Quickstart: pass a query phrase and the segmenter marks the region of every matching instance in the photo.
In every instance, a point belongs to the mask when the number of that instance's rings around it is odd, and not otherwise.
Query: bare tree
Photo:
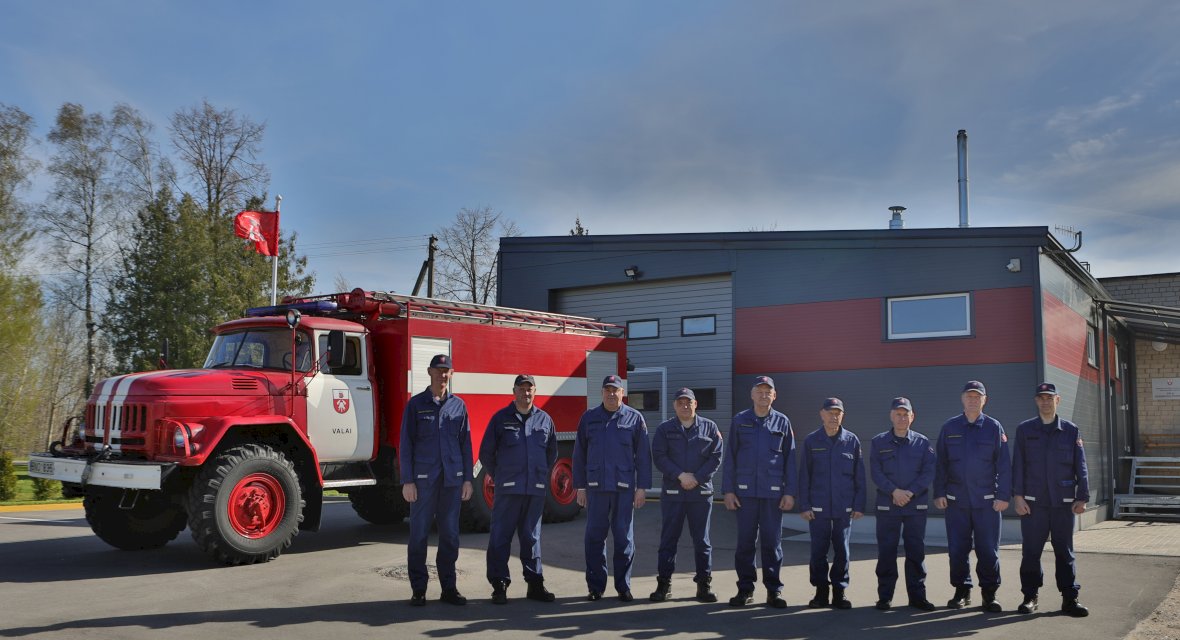
[[[206,99],[198,106],[177,111],[171,118],[169,129],[172,141],[189,176],[196,182],[199,190],[204,192],[204,206],[211,216],[224,215],[231,209],[243,206],[250,197],[264,192],[269,181],[268,169],[259,159],[265,125],[255,123],[246,117],[239,117],[233,109],[216,110]]]
[[[47,225],[45,231],[52,239],[62,265],[70,274],[57,284],[63,301],[82,312],[86,336],[86,373],[84,391],[87,396],[93,387],[97,372],[99,343],[98,338],[97,303],[102,297],[108,263],[115,258],[115,239],[123,197],[118,180],[111,122],[100,113],[86,114],[80,104],[65,103],[59,110],[54,127],[47,138],[57,147],[48,168],[54,182],[42,217]]]
[[[130,198],[132,208],[139,208],[153,201],[160,189],[172,184],[176,181],[175,171],[169,159],[162,155],[153,137],[155,126],[131,106],[120,103],[115,106],[111,115],[113,151],[120,161],[116,175]]]
[[[441,242],[438,252],[438,288],[440,295],[457,300],[485,304],[494,301],[497,285],[498,257],[498,241],[500,237],[509,237],[521,235],[515,224],[501,213],[486,206],[478,209],[461,208],[451,224],[438,230],[436,234]]]
[[[0,104],[0,266],[6,270],[14,267],[19,260],[22,247],[32,234],[26,225],[27,215],[25,204],[18,199],[18,192],[29,185],[31,173],[37,169],[37,163],[26,153],[30,144],[33,119],[18,108]]]

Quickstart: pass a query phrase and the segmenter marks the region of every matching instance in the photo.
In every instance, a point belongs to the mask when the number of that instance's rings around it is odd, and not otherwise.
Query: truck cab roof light
[[[337,310],[338,306],[336,302],[323,300],[304,302],[271,306],[258,307],[247,309],[246,314],[249,317],[278,316],[285,316],[288,310],[297,310],[304,314],[326,314]]]

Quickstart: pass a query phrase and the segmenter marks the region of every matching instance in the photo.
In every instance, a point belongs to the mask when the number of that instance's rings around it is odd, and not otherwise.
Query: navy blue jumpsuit
[[[555,426],[549,414],[534,406],[528,415],[519,414],[513,402],[491,417],[480,446],[480,462],[493,481],[495,490],[487,552],[487,578],[493,585],[498,581],[510,584],[509,563],[513,533],[518,536],[524,579],[529,584],[543,581],[541,558],[541,520],[549,483],[549,473],[558,455]]]
[[[968,422],[963,414],[950,418],[942,427],[936,449],[937,460],[933,497],[948,499],[945,515],[951,583],[953,587],[972,587],[969,556],[974,545],[977,561],[976,570],[981,588],[998,588],[1001,581],[998,555],[1002,515],[993,509],[993,501],[1011,501],[1011,462],[1006,435],[1001,423],[982,412],[976,422]]]
[[[463,483],[472,481],[473,463],[469,421],[465,402],[450,393],[437,403],[428,388],[410,399],[403,414],[399,454],[401,480],[403,484],[415,483],[417,490],[417,501],[410,505],[410,533],[407,552],[411,587],[414,592],[425,592],[429,580],[426,565],[427,543],[431,527],[436,520],[439,540],[435,563],[443,590],[454,590],[456,586],[455,564],[459,549],[459,516]]]
[[[892,601],[898,576],[897,559],[899,542],[903,542],[905,551],[905,581],[908,597],[911,602],[926,600],[925,580],[926,576],[924,541],[929,507],[930,489],[935,474],[936,456],[933,445],[927,437],[911,429],[904,438],[897,437],[891,429],[874,437],[871,442],[870,465],[872,478],[876,486],[876,533],[878,545],[878,559],[876,567],[879,600]],[[896,488],[913,493],[909,502],[903,507],[893,504],[892,493]]]
[[[644,419],[638,411],[623,404],[613,414],[600,405],[583,413],[579,422],[573,456],[574,488],[587,490],[587,520],[584,540],[587,584],[590,591],[600,593],[605,592],[607,573],[605,540],[609,530],[614,544],[614,586],[619,593],[630,591],[630,578],[634,557],[633,502],[636,489],[650,489],[652,480],[652,464],[649,439]]]
[[[721,463],[723,444],[719,428],[712,420],[697,416],[689,427],[682,426],[679,418],[673,418],[659,425],[653,437],[652,446],[653,461],[662,474],[662,482],[660,506],[662,515],[661,538],[658,554],[658,579],[669,580],[675,569],[677,547],[686,519],[693,542],[696,574],[693,581],[707,584],[711,575],[711,557],[710,526],[713,490],[712,478]],[[698,486],[690,490],[683,489],[678,478],[683,471],[695,475]]]
[[[1045,424],[1038,417],[1021,423],[1017,429],[1013,457],[1012,491],[1014,495],[1022,495],[1030,508],[1030,514],[1021,517],[1022,545],[1022,560],[1020,569],[1021,589],[1026,596],[1036,595],[1044,580],[1040,560],[1046,541],[1051,540],[1055,558],[1056,584],[1063,597],[1077,600],[1079,587],[1076,581],[1076,568],[1072,537],[1075,518],[1072,509],[1074,501],[1089,502],[1088,474],[1083,445],[1078,428],[1074,423],[1056,417],[1053,423]]]
[[[866,506],[866,477],[860,442],[856,435],[842,427],[834,436],[829,436],[822,427],[805,437],[800,454],[798,508],[800,512],[811,511],[815,517],[809,523],[811,543],[810,564],[810,583],[815,587],[831,585],[839,589],[846,589],[849,583],[849,549],[851,518],[853,512],[864,514]],[[829,572],[828,549],[834,549],[834,557]]]
[[[736,511],[738,526],[735,560],[739,591],[753,592],[756,577],[755,560],[756,544],[760,547],[763,583],[769,593],[781,593],[780,573],[783,556],[781,544],[782,528],[782,513],[779,507],[783,495],[796,495],[795,440],[789,419],[783,414],[772,409],[766,417],[758,417],[752,408],[743,411],[734,416],[723,457],[723,493],[734,493],[742,504]]]

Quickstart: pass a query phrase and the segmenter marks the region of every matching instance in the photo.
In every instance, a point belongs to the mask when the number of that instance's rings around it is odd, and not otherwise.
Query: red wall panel
[[[1090,382],[1097,383],[1099,379],[1097,369],[1089,365],[1087,359],[1087,334],[1088,324],[1086,319],[1046,290],[1042,295],[1043,312],[1042,313],[1046,363]]]
[[[973,297],[974,337],[884,341],[883,299],[876,298],[736,309],[735,372],[741,374],[768,372],[795,372],[956,365],[1018,363],[1031,362],[1035,359],[1033,320],[1033,293],[1030,286],[976,291]]]

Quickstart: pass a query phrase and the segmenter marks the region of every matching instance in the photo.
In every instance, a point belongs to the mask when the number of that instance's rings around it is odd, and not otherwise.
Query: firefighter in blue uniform
[[[579,422],[573,456],[573,472],[578,504],[587,509],[587,521],[584,540],[588,599],[593,601],[601,598],[606,588],[607,570],[605,540],[609,530],[613,540],[614,585],[620,601],[629,602],[633,600],[630,583],[635,548],[632,510],[642,507],[645,502],[645,491],[651,487],[652,465],[649,441],[645,421],[637,410],[622,404],[624,393],[622,379],[612,374],[604,379],[602,389],[602,404],[584,413]]]
[[[450,355],[440,354],[432,358],[428,371],[431,383],[428,388],[410,399],[404,412],[400,437],[399,462],[404,499],[410,504],[410,534],[407,551],[412,595],[410,604],[424,606],[428,577],[426,565],[427,543],[431,527],[437,520],[438,542],[436,566],[442,589],[440,600],[457,605],[466,604],[466,598],[457,590],[455,565],[459,549],[459,524],[460,502],[469,500],[472,494],[472,475],[473,463],[469,421],[465,403],[448,391],[453,370]]]
[[[937,608],[927,598],[925,585],[926,575],[924,542],[929,504],[930,487],[935,475],[936,455],[929,439],[911,428],[915,418],[912,404],[907,397],[893,398],[890,411],[891,429],[875,436],[871,442],[870,463],[871,475],[876,486],[876,533],[878,548],[876,571],[879,597],[875,608],[882,610],[890,609],[898,577],[897,560],[899,542],[903,542],[905,553],[905,582],[909,606],[929,612]]]
[[[480,449],[480,462],[494,484],[494,496],[487,552],[487,577],[493,588],[492,603],[507,604],[507,588],[510,583],[509,563],[513,534],[517,534],[524,578],[528,586],[526,598],[551,603],[556,597],[544,587],[541,557],[541,520],[549,483],[549,473],[557,458],[558,451],[555,426],[549,414],[534,405],[535,379],[530,375],[521,374],[516,377],[513,387],[514,401],[493,415],[484,434]]]
[[[1063,597],[1061,611],[1074,617],[1086,617],[1090,611],[1078,602],[1079,586],[1076,581],[1076,568],[1072,537],[1075,516],[1083,513],[1089,500],[1088,475],[1083,444],[1077,425],[1056,415],[1060,399],[1054,384],[1042,383],[1037,388],[1035,396],[1039,416],[1023,422],[1017,428],[1014,445],[1012,486],[1015,511],[1021,518],[1022,545],[1021,584],[1024,599],[1019,608],[1020,613],[1033,613],[1038,607],[1038,591],[1044,582],[1040,560],[1046,541],[1051,540],[1055,558],[1056,584]]]
[[[943,424],[936,447],[936,471],[934,485],[934,503],[945,512],[951,584],[956,590],[947,608],[960,609],[971,604],[971,580],[969,556],[974,545],[977,562],[976,568],[984,609],[990,612],[1001,612],[1002,608],[995,596],[1001,582],[998,552],[1003,511],[1007,508],[1011,495],[1011,462],[1006,435],[1000,422],[982,412],[987,400],[985,385],[977,381],[968,381],[961,395],[963,413],[948,420]]]
[[[788,605],[781,596],[782,584],[780,574],[783,556],[781,542],[782,512],[793,509],[796,494],[795,441],[789,418],[771,407],[777,395],[774,382],[769,376],[757,376],[751,394],[753,407],[734,415],[724,453],[723,490],[726,509],[736,511],[738,529],[734,563],[738,578],[738,593],[728,601],[731,606],[745,606],[753,601],[754,583],[757,576],[755,565],[756,545],[760,547],[763,583],[767,590],[767,605],[776,608],[784,608]]]
[[[648,597],[653,602],[667,601],[671,594],[671,578],[675,568],[677,548],[686,518],[694,546],[696,599],[701,602],[716,602],[717,598],[710,588],[712,560],[710,534],[713,489],[712,478],[720,465],[723,447],[722,437],[715,422],[697,415],[695,394],[691,389],[681,388],[674,397],[675,417],[660,424],[652,439],[652,460],[663,475],[660,505],[662,519],[661,538],[658,554],[657,590]]]
[[[823,425],[805,438],[801,448],[798,479],[800,516],[808,522],[811,541],[810,560],[810,582],[815,588],[815,595],[808,605],[811,609],[829,606],[829,585],[832,607],[848,610],[852,606],[845,594],[850,578],[850,541],[851,521],[863,517],[866,503],[866,479],[861,444],[857,436],[841,426],[845,407],[839,398],[832,397],[824,400],[820,414]],[[834,557],[829,570],[828,557],[829,548],[834,550]]]

